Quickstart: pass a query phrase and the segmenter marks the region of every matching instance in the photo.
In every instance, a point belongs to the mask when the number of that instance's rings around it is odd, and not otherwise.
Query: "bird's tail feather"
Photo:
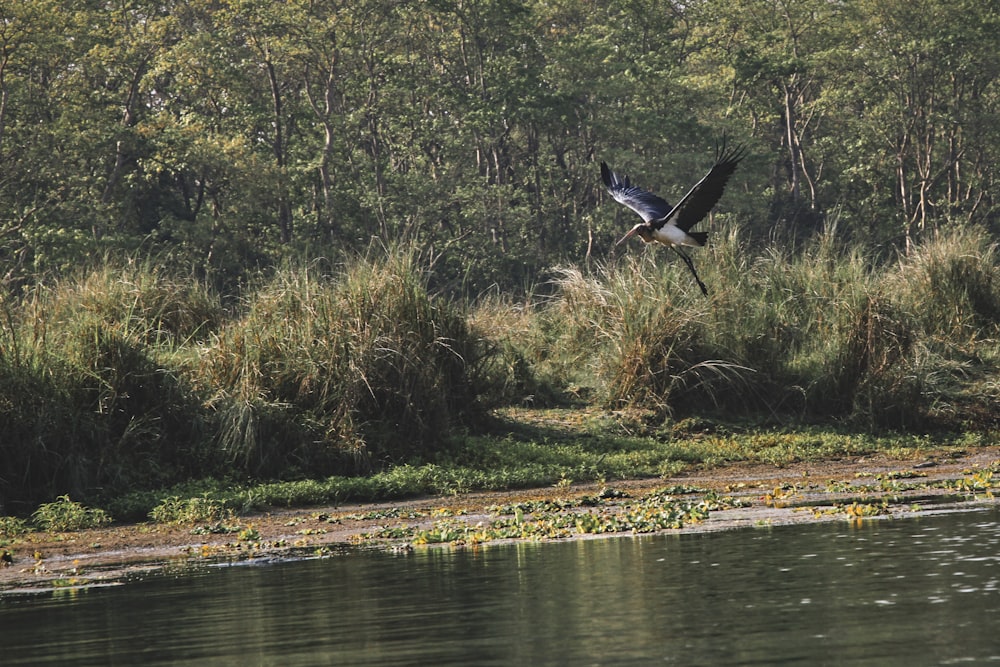
[[[701,232],[688,232],[688,235],[696,241],[699,246],[703,246],[707,243],[708,233],[703,231]]]

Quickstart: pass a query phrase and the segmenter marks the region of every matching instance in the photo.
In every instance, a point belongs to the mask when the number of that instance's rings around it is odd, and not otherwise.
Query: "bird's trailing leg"
[[[694,277],[703,294],[708,297],[708,291],[705,285],[700,279],[696,271],[692,261],[689,256],[677,247],[675,246],[670,246],[684,261]]]

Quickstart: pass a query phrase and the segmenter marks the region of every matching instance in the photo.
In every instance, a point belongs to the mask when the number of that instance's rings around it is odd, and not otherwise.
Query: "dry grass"
[[[911,255],[880,266],[858,250],[840,246],[832,236],[822,236],[794,255],[771,248],[756,252],[742,245],[736,233],[724,238],[695,258],[712,294],[703,299],[680,264],[665,253],[648,252],[597,268],[591,275],[572,267],[559,269],[554,297],[534,306],[534,333],[520,339],[522,357],[537,360],[537,372],[579,385],[578,374],[587,376],[594,398],[608,407],[645,407],[666,415],[714,413],[775,419],[845,419],[866,428],[921,428],[969,410],[966,379],[995,373],[1000,355],[997,332],[1000,304],[996,247],[982,234],[960,232],[928,241]]]

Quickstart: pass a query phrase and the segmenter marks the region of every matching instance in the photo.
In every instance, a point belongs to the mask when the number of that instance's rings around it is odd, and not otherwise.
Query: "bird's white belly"
[[[684,231],[672,224],[668,223],[658,229],[653,231],[653,237],[655,241],[668,246],[698,246],[698,243]]]

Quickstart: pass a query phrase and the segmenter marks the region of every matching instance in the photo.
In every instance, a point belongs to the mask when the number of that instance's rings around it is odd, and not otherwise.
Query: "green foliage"
[[[577,404],[648,409],[660,418],[715,412],[764,420],[842,420],[869,428],[990,427],[1000,402],[996,228],[1000,93],[1000,13],[992,3],[888,0],[796,0],[774,7],[752,0],[600,4],[499,0],[477,3],[399,3],[391,0],[105,4],[28,0],[0,6],[0,289],[0,502],[17,511],[66,493],[85,498],[158,488],[205,476],[284,480],[416,468],[449,453],[453,436],[478,429],[486,406]],[[608,201],[594,165],[603,158],[674,202],[708,166],[711,145],[725,131],[751,147],[707,227],[713,244],[694,256],[713,295],[703,300],[681,265],[654,251],[608,256],[632,214]],[[465,487],[470,480],[421,480],[396,480],[406,487]],[[538,463],[524,478],[546,478],[549,463]],[[392,250],[365,254],[375,237]]]
[[[109,524],[111,520],[107,513],[98,508],[88,508],[78,502],[72,501],[68,495],[62,495],[53,502],[42,504],[32,515],[32,521],[38,528],[48,531],[71,531],[89,528],[96,528]]]
[[[164,499],[149,512],[149,518],[159,523],[176,524],[215,523],[232,516],[232,510],[227,510],[220,501],[211,499],[205,496],[186,498],[171,496]]]
[[[29,530],[24,520],[16,517],[8,516],[0,516],[0,538],[7,540],[20,537]]]
[[[219,443],[237,465],[254,474],[273,474],[292,465],[327,473],[347,467],[366,470],[385,461],[426,454],[454,427],[477,418],[478,367],[486,353],[481,340],[471,332],[460,309],[443,300],[431,298],[414,254],[406,251],[388,251],[383,257],[352,261],[332,280],[307,267],[282,270],[257,293],[245,316],[225,327],[213,346],[206,348],[197,371],[199,382],[214,391],[211,401],[219,420]]]
[[[141,517],[160,504],[163,521],[198,510],[183,500],[219,489],[148,495],[148,491],[202,477],[273,480],[249,497],[223,497],[225,508],[465,490],[671,472],[688,463],[758,457],[780,464],[803,454],[781,443],[692,440],[685,427],[669,431],[663,446],[626,445],[605,433],[575,444],[541,437],[499,442],[481,437],[496,421],[483,419],[487,405],[569,403],[638,411],[653,420],[720,415],[768,422],[838,420],[863,428],[991,428],[1000,394],[995,378],[1000,360],[993,303],[997,257],[989,238],[957,232],[917,246],[910,255],[880,265],[823,237],[797,253],[751,252],[734,233],[695,257],[713,291],[703,298],[682,266],[657,253],[598,267],[591,276],[573,267],[557,270],[551,295],[520,306],[511,297],[482,299],[469,311],[427,290],[428,276],[413,251],[400,249],[353,260],[327,274],[319,265],[286,268],[247,293],[243,307],[227,314],[199,290],[152,267],[105,268],[7,302],[0,346],[2,454],[7,467],[1,491],[10,508],[68,493],[116,499],[115,514]]]
[[[753,150],[720,206],[737,214],[755,233],[802,240],[836,217],[844,234],[867,242],[912,244],[945,224],[994,223],[996,172],[1000,15],[990,3],[795,0],[773,9],[753,0],[702,0],[669,8],[640,0],[610,7],[566,2],[492,1],[469,7],[446,3],[404,4],[387,0],[262,3],[230,0],[193,7],[184,2],[72,5],[62,0],[30,0],[3,7],[0,66],[0,151],[5,169],[0,185],[0,254],[5,260],[4,284],[19,288],[44,271],[62,273],[105,250],[149,252],[227,288],[301,253],[330,256],[367,247],[372,237],[406,240],[436,258],[440,283],[475,294],[491,286],[524,289],[547,267],[602,256],[623,227],[627,212],[606,206],[594,164],[603,156],[673,202],[705,168],[711,145],[724,131],[749,140]]]
[[[393,250],[373,259],[355,259],[333,275],[322,274],[317,267],[285,269],[249,295],[244,312],[224,317],[220,302],[195,281],[172,278],[153,265],[106,266],[50,288],[40,287],[8,305],[6,325],[0,332],[0,374],[5,380],[0,396],[0,449],[9,473],[0,479],[0,499],[25,503],[66,491],[89,497],[100,487],[110,497],[135,489],[157,488],[198,476],[232,474],[270,478],[369,471],[414,457],[426,459],[457,429],[470,426],[483,414],[479,401],[489,348],[469,327],[463,310],[445,299],[432,297],[415,254]]]
[[[756,254],[732,234],[696,258],[713,293],[704,300],[679,262],[630,260],[601,267],[590,277],[577,269],[563,269],[554,296],[538,307],[533,335],[519,336],[520,357],[536,360],[537,373],[562,378],[562,391],[570,391],[587,374],[596,399],[609,407],[641,408],[665,415],[711,413],[757,415],[780,419],[847,419],[865,427],[920,428],[951,421],[958,413],[987,427],[993,420],[980,421],[994,404],[995,385],[985,384],[997,372],[995,246],[986,236],[959,232],[922,243],[907,257],[878,266],[861,253],[843,248],[825,235],[794,255],[767,250]],[[969,405],[972,388],[979,392],[979,408]]]

